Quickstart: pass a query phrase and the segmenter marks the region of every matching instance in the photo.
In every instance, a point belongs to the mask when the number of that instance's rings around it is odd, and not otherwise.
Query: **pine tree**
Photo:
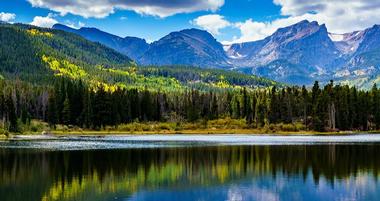
[[[105,91],[103,86],[100,86],[94,96],[93,109],[93,124],[96,129],[100,129],[102,127],[106,126],[109,121],[110,123],[110,118],[109,111],[111,107],[110,103],[109,103],[106,91]]]
[[[309,109],[309,94],[305,86],[304,87],[303,85],[301,94],[302,98],[302,108],[303,122],[305,126],[306,128],[307,126],[308,121],[307,123],[307,121]]]
[[[152,120],[153,112],[153,108],[151,95],[147,88],[145,89],[142,96],[141,101],[141,106],[140,104],[141,111],[143,111],[142,115],[141,120],[145,121],[149,121]]]
[[[80,125],[85,127],[86,128],[91,128],[92,126],[93,115],[92,102],[92,94],[89,90],[85,90],[83,101],[83,108],[82,112],[80,116],[81,116],[80,120],[81,124]]]
[[[279,110],[280,106],[280,105],[277,94],[277,89],[274,85],[274,87],[272,87],[270,95],[271,96],[270,98],[269,115],[269,122],[272,123],[277,123],[280,118]]]
[[[215,94],[213,94],[212,97],[211,110],[210,115],[210,119],[217,119],[219,115],[218,112],[218,105],[217,98]]]
[[[371,91],[372,95],[372,106],[371,108],[374,115],[373,114],[374,118],[375,127],[377,130],[380,129],[380,96],[379,91],[376,84],[374,84]]]
[[[244,86],[243,91],[243,114],[242,114],[244,118],[247,118],[249,110],[249,101],[246,88]]]
[[[12,96],[8,96],[6,103],[7,107],[7,113],[9,124],[8,130],[11,132],[18,132],[19,130],[17,120],[17,116],[15,110],[14,103],[11,97]]]
[[[155,113],[155,121],[159,121],[157,122],[161,121],[162,112],[161,111],[161,105],[160,98],[160,94],[159,92],[156,96],[155,105],[156,110]]]
[[[71,123],[71,107],[70,102],[68,96],[67,94],[63,104],[62,116],[62,120],[63,124],[68,125],[72,124]]]

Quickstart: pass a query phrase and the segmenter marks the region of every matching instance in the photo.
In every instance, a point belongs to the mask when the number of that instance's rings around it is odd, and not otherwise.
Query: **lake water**
[[[25,135],[22,140],[0,141],[0,201],[26,201],[30,200],[49,201],[61,200],[74,201],[120,200],[127,201],[163,201],[170,200],[191,201],[226,200],[290,201],[302,200],[313,201],[321,200],[325,201],[380,200],[380,135],[354,135],[334,137],[328,136],[288,136],[284,137],[272,136],[233,135],[201,136],[177,135],[179,136],[120,136],[98,137],[68,137],[56,138],[44,137],[29,139]]]

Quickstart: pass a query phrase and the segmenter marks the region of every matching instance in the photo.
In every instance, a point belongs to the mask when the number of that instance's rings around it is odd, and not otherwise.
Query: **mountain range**
[[[324,82],[333,80],[363,87],[369,87],[374,83],[380,82],[378,76],[380,72],[380,26],[376,25],[365,30],[342,34],[330,33],[324,24],[320,25],[318,22],[305,20],[293,25],[279,29],[274,33],[262,40],[228,45],[223,45],[219,42],[207,31],[196,29],[188,29],[171,33],[150,44],[143,39],[132,37],[122,38],[99,30],[95,28],[86,28],[74,29],[58,24],[52,27],[58,29],[78,34],[89,40],[103,44],[118,51],[123,54],[128,56],[138,63],[144,65],[180,65],[197,66],[205,68],[216,68],[231,69],[250,74],[262,76],[282,82],[293,84],[304,84],[309,85],[316,80]]]
[[[44,28],[22,24],[12,24],[2,23],[0,27],[0,80],[17,80],[43,86],[50,86],[58,78],[64,77],[73,80],[79,80],[89,86],[95,88],[102,86],[107,90],[112,90],[116,88],[146,90],[168,92],[178,92],[193,89],[218,91],[229,90],[239,90],[243,87],[256,88],[254,87],[282,86],[278,83],[258,76],[244,74],[239,72],[216,69],[207,69],[181,66],[175,67],[152,66],[146,67],[138,65],[129,57],[125,55],[129,51],[145,41],[129,37],[124,39],[89,28],[81,29],[87,33],[94,33],[91,39],[104,39],[109,45],[124,44],[129,44],[129,50],[123,54],[98,42],[90,41],[74,33],[69,33],[76,30],[70,29],[70,31]],[[127,50],[125,47],[119,46],[121,50]]]

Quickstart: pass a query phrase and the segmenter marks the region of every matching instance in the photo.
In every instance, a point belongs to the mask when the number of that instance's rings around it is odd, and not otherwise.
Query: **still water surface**
[[[257,200],[261,201],[326,200],[346,201],[355,200],[380,200],[380,148],[379,137],[371,135],[335,137],[317,137],[229,136],[154,136],[84,137],[50,139],[6,141],[0,142],[0,201],[25,201],[29,200],[50,201],[58,200],[77,201],[118,200],[129,201],[178,200],[182,201],[199,200]]]

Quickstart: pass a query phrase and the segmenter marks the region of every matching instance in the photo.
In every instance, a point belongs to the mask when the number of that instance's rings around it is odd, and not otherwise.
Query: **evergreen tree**
[[[15,110],[14,103],[11,97],[12,96],[9,96],[6,101],[6,103],[7,109],[6,107],[8,119],[9,125],[8,130],[11,132],[18,132],[19,130],[17,119],[17,116]]]
[[[81,124],[80,125],[85,127],[86,128],[90,128],[92,127],[93,119],[92,99],[92,94],[89,90],[85,90],[83,101],[83,108],[82,112],[80,116],[81,121],[80,119]]]
[[[48,121],[49,125],[54,127],[55,129],[55,126],[58,122],[58,113],[56,103],[56,99],[53,94],[49,96],[48,109]]]
[[[280,119],[280,103],[278,99],[277,93],[277,88],[275,86],[271,89],[270,98],[269,121],[271,123],[278,123],[278,122]]]
[[[378,89],[376,84],[374,84],[371,91],[372,95],[372,105],[371,109],[374,115],[373,115],[375,127],[378,131],[380,128],[380,93]]]
[[[70,102],[68,96],[67,94],[63,104],[62,115],[62,120],[63,124],[68,125],[72,124],[71,123],[71,107]]]

